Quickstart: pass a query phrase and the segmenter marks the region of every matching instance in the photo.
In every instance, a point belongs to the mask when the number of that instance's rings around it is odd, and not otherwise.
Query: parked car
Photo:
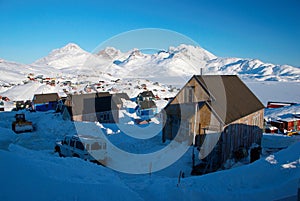
[[[107,158],[107,154],[106,150],[107,146],[106,142],[103,138],[85,135],[67,135],[63,140],[56,142],[55,148],[55,152],[58,152],[60,157],[76,157],[84,159],[84,160],[94,162],[98,164],[105,165],[106,163]]]

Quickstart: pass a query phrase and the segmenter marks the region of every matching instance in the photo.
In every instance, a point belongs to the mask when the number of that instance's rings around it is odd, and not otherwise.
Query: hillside
[[[161,142],[161,137],[160,133],[151,138],[141,139],[136,139],[128,135],[126,131],[133,129],[136,135],[153,136],[153,130],[162,126],[154,121],[145,128],[130,124],[129,112],[122,110],[121,124],[102,124],[91,122],[82,122],[74,123],[70,121],[64,121],[59,114],[51,112],[38,112],[34,113],[26,112],[27,119],[35,123],[36,128],[34,132],[17,135],[10,128],[16,112],[4,112],[0,113],[0,139],[0,158],[5,158],[5,163],[0,163],[0,173],[1,179],[0,200],[100,200],[213,200],[275,200],[288,197],[296,198],[298,181],[300,174],[299,154],[300,150],[299,139],[292,143],[290,147],[277,153],[262,158],[254,163],[201,176],[190,176],[192,147],[175,163],[163,170],[149,174],[125,174],[76,158],[67,157],[61,158],[53,150],[56,140],[77,132],[96,133],[102,132],[108,140],[121,149],[133,153],[143,154],[147,151],[161,150],[164,146]],[[282,139],[272,134],[271,138],[274,146]],[[186,174],[178,183],[178,175],[180,170]],[[126,163],[127,159],[121,158],[120,163]],[[142,129],[143,133],[135,132]]]

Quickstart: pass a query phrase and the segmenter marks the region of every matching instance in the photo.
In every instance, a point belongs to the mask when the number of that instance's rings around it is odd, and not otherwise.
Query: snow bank
[[[15,112],[0,112],[0,119],[0,200],[64,200],[165,200],[275,200],[296,195],[300,173],[300,142],[293,141],[290,147],[251,164],[202,176],[190,177],[192,148],[188,149],[184,155],[172,165],[160,171],[149,174],[133,175],[116,172],[104,167],[76,158],[60,158],[53,151],[55,141],[63,136],[77,133],[84,134],[92,134],[101,131],[112,144],[123,150],[131,153],[142,154],[154,152],[163,149],[166,145],[161,142],[161,133],[157,132],[153,137],[154,131],[160,130],[161,125],[157,122],[139,126],[128,124],[131,120],[131,113],[123,110],[123,122],[118,124],[102,124],[91,122],[79,122],[63,121],[60,115],[52,111],[48,112],[38,112],[32,113],[24,111],[26,118],[35,125],[35,131],[18,135],[11,131],[11,123],[14,119]],[[263,147],[268,143],[274,146],[296,138],[273,135],[264,135]],[[178,185],[178,175],[180,170],[184,172],[186,176]],[[133,136],[127,135],[127,131],[131,131]],[[146,127],[151,131],[147,134]]]
[[[287,147],[300,141],[300,136],[294,135],[295,136],[290,136],[279,134],[264,134],[262,140],[262,145],[266,150],[266,148],[279,149],[287,148]]]
[[[178,188],[176,185],[179,180],[175,179],[155,178],[155,182],[150,180],[149,185],[144,191],[145,194],[151,196],[153,200],[210,200],[259,200],[263,201],[268,200],[276,200],[283,198],[294,196],[296,201],[297,188],[300,175],[300,143],[298,143],[276,154],[272,158],[262,159],[251,164],[228,170],[205,175],[186,178],[182,179]]]
[[[98,165],[87,162],[77,158],[61,158],[48,151],[33,151],[14,145],[10,146],[10,152],[0,150],[0,158],[5,158],[5,163],[0,162],[0,175],[1,179],[0,184],[0,200],[8,200],[12,201],[17,200],[46,201],[61,200],[63,201],[70,200],[141,200],[138,195],[127,187],[118,177],[115,173],[108,169]]]

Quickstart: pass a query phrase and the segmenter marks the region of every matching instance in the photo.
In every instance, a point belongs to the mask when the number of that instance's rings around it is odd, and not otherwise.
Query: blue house
[[[151,118],[152,117],[157,113],[157,107],[154,101],[149,101],[145,100],[145,101],[139,103],[139,104],[136,108],[137,113],[139,116]]]
[[[150,118],[156,114],[157,112],[157,107],[154,101],[155,99],[155,97],[152,91],[144,91],[137,96],[136,101],[137,105],[136,110],[137,114],[142,117]]]
[[[59,99],[59,97],[57,93],[50,93],[48,94],[35,94],[33,98],[32,105],[33,109],[36,111],[41,111],[56,110]]]

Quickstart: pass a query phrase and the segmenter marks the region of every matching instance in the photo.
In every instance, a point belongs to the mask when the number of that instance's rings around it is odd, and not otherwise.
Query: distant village
[[[112,80],[100,80],[96,83],[89,81],[77,81],[75,82],[64,77],[58,77],[54,78],[41,75],[35,75],[31,72],[23,82],[25,84],[32,82],[36,82],[53,87],[59,86],[63,91],[63,93],[47,93],[35,94],[31,100],[13,100],[14,106],[13,111],[17,111],[25,109],[32,111],[42,111],[55,110],[60,111],[64,114],[72,112],[72,104],[82,108],[84,105],[78,106],[78,103],[83,104],[84,101],[88,99],[94,99],[98,105],[103,106],[100,108],[96,108],[95,113],[103,112],[107,114],[112,110],[122,109],[121,99],[133,101],[137,104],[136,111],[138,115],[143,116],[154,115],[158,113],[158,110],[155,101],[163,99],[167,102],[172,97],[168,97],[168,95],[163,95],[168,98],[162,98],[158,95],[166,92],[175,94],[180,89],[170,86],[162,86],[157,82],[152,84],[157,87],[150,90],[147,88],[147,84],[139,81],[133,86],[132,82],[124,83],[120,83],[120,79]],[[129,98],[128,93],[120,92],[118,88],[114,87],[115,84],[128,85],[127,91],[132,89],[142,91],[133,98]],[[11,97],[0,96],[0,111],[4,111],[4,102],[12,102]],[[88,104],[85,105],[84,113],[75,115],[86,116],[93,111],[86,108]],[[74,119],[74,115],[70,113],[69,118],[73,120]],[[4,87],[11,87],[15,85],[6,84]],[[83,116],[82,121],[86,121],[88,119]],[[104,121],[112,123],[113,120],[109,117],[110,121]],[[80,110],[77,107],[76,110]]]
[[[100,80],[96,84],[89,81],[74,83],[70,80],[59,81],[56,79],[30,73],[25,84],[31,82],[39,82],[54,87],[58,85],[63,88],[63,94],[51,93],[34,94],[32,100],[15,100],[13,111],[28,110],[32,112],[43,112],[51,110],[61,113],[63,120],[96,122],[105,123],[119,123],[119,110],[124,109],[124,102],[128,101],[136,104],[134,110],[138,117],[134,120],[135,124],[148,124],[153,117],[157,117],[163,121],[162,138],[162,143],[168,140],[187,141],[199,151],[203,156],[202,164],[194,164],[192,174],[203,174],[215,171],[221,168],[231,159],[238,161],[250,156],[250,162],[258,160],[261,150],[262,132],[287,135],[298,135],[300,130],[300,114],[276,119],[264,119],[264,108],[277,108],[290,106],[296,103],[270,101],[265,107],[242,81],[238,76],[230,75],[217,76],[209,75],[194,75],[180,90],[171,86],[162,88],[159,83],[154,83],[155,88],[149,89],[145,82],[135,86],[130,82],[124,84],[139,90],[138,94],[132,97],[112,86],[120,81],[119,79],[108,81]],[[215,134],[221,134],[218,142],[213,148],[209,148],[205,141],[214,138]],[[217,83],[219,78],[224,86],[224,94],[220,95],[219,87],[208,87],[207,83]],[[4,102],[10,102],[10,97],[0,97],[0,110],[4,112]],[[164,107],[158,108],[156,103],[159,99],[165,101]],[[25,122],[25,117],[19,117],[22,119],[15,123],[15,127]],[[166,92],[174,94],[172,97],[160,96]],[[81,89],[77,88],[78,84],[85,86]],[[225,106],[226,114],[222,111]],[[227,97],[225,102],[223,96]],[[207,153],[209,149],[213,150]]]

